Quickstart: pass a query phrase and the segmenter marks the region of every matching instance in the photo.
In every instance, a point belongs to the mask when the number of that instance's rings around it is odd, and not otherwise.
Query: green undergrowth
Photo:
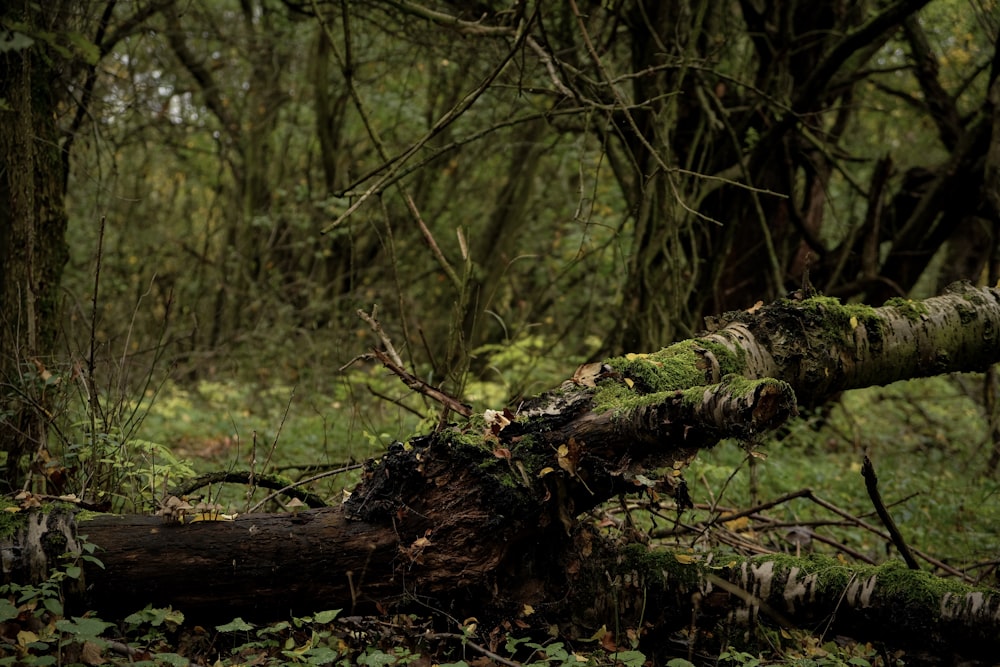
[[[754,666],[772,664],[792,664],[802,667],[905,665],[869,644],[851,642],[844,639],[822,641],[800,630],[765,630],[767,644],[783,656],[781,663],[742,648],[729,647],[707,663],[704,656],[668,657],[659,662],[639,649],[637,635],[631,646],[607,645],[605,632],[569,643],[550,632],[534,636],[497,627],[488,632],[478,628],[474,618],[444,632],[417,615],[400,615],[378,619],[345,616],[338,608],[267,624],[255,624],[238,617],[224,623],[204,626],[187,621],[182,611],[145,606],[115,624],[89,615],[66,617],[22,597],[19,604],[0,599],[0,627],[10,638],[0,644],[0,665],[50,666],[55,665],[112,665],[185,667],[204,663],[218,667],[261,666],[387,666],[484,667],[503,664],[525,667],[645,667],[656,663],[671,667],[694,667],[701,664]]]
[[[976,567],[992,561],[1000,538],[1000,481],[986,467],[993,447],[988,437],[988,423],[977,400],[983,377],[964,375],[910,381],[845,393],[841,400],[818,411],[805,413],[778,434],[752,444],[725,442],[699,456],[685,473],[695,502],[705,506],[738,510],[805,489],[849,514],[881,529],[861,473],[864,456],[869,455],[877,474],[881,496],[908,544],[956,567]],[[899,555],[877,535],[853,525],[808,498],[794,498],[763,513],[781,526],[768,534],[754,535],[776,549],[791,549],[786,533],[798,526],[809,527],[880,562]],[[813,541],[808,548],[829,552],[833,547]],[[693,512],[686,519],[711,517],[710,511]]]
[[[145,417],[144,431],[150,439],[170,443],[171,450],[200,473],[224,470],[248,470],[280,474],[294,481],[351,465],[382,454],[391,442],[405,440],[423,426],[431,426],[408,410],[390,402],[374,400],[372,391],[402,402],[409,398],[406,388],[395,379],[361,370],[332,381],[328,393],[305,392],[286,385],[261,386],[205,381],[188,388],[170,384],[163,388]],[[208,488],[204,492],[232,512],[253,504],[271,491],[260,488],[250,495],[240,484]],[[359,479],[357,470],[350,470],[310,484],[308,488],[334,504],[339,503],[343,490],[352,487]],[[281,509],[272,503],[269,509]]]
[[[849,515],[881,529],[859,471],[866,453],[877,471],[881,493],[908,545],[996,586],[996,576],[990,568],[1000,536],[999,482],[986,466],[993,448],[981,404],[982,376],[965,375],[918,380],[851,392],[822,409],[801,414],[778,433],[751,443],[726,441],[700,454],[684,473],[695,507],[680,514],[682,523],[712,522],[768,550],[825,554],[850,560],[838,543],[879,564],[899,557],[887,541],[806,497],[790,499],[760,512],[770,521],[724,521],[724,515],[806,489]],[[243,664],[431,664],[490,665],[473,646],[499,648],[497,656],[524,665],[644,664],[639,640],[625,655],[611,654],[593,643],[567,644],[556,636],[524,635],[497,643],[496,637],[474,636],[465,630],[434,631],[435,641],[423,641],[429,618],[367,620],[362,629],[340,618],[317,615],[261,626],[236,621],[216,627],[191,626],[175,610],[148,610],[115,625],[90,616],[62,617],[52,589],[24,589],[0,597],[0,614],[7,643],[0,647],[0,664],[93,664],[86,657],[116,664],[188,664],[199,661],[224,666]],[[276,473],[294,480],[380,455],[391,443],[433,430],[435,409],[382,371],[361,368],[333,380],[323,393],[274,384],[266,387],[232,382],[201,382],[188,386],[166,383],[147,407],[136,439],[162,447],[178,463],[166,472],[240,470]],[[734,647],[693,664],[764,665],[898,664],[869,645],[831,642],[795,631],[751,647]],[[710,529],[669,539],[656,536],[675,516],[668,498],[649,510],[648,496],[630,511],[632,524],[689,553],[720,548]],[[270,492],[260,488],[250,495],[244,485],[226,484],[203,491],[226,511],[243,512]],[[333,505],[359,479],[355,470],[308,485]],[[481,382],[474,386],[477,410],[500,407],[512,384]],[[791,538],[800,526],[828,539],[799,542]],[[147,479],[153,495],[176,480],[164,475]],[[659,663],[686,667],[684,651]],[[277,499],[261,509],[281,510]]]
[[[215,667],[309,665],[351,666],[436,665],[443,667],[471,667],[497,663],[483,660],[487,654],[526,667],[644,667],[648,658],[639,650],[617,647],[605,648],[594,637],[573,645],[550,635],[538,639],[497,628],[488,635],[479,631],[473,618],[449,631],[436,630],[427,620],[410,614],[381,618],[343,617],[338,608],[267,624],[254,624],[238,616],[227,622],[208,626],[188,622],[180,610],[147,606],[114,624],[89,615],[64,617],[60,605],[31,592],[14,602],[0,598],[0,628],[10,639],[0,643],[0,665],[111,665],[187,667],[196,664],[210,664]]]

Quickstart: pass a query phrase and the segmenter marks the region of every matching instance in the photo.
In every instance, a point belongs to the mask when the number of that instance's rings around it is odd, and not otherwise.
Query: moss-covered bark
[[[955,283],[943,295],[919,302],[897,299],[880,308],[842,304],[834,298],[816,297],[800,301],[784,300],[751,312],[730,313],[710,321],[713,333],[698,341],[717,342],[728,351],[727,359],[740,364],[740,373],[750,378],[768,377],[785,381],[793,387],[800,406],[820,403],[839,391],[952,372],[982,370],[995,362],[1000,344],[1000,290],[993,288],[975,288],[966,283]]]
[[[614,616],[623,634],[630,628],[639,634],[653,628],[662,635],[683,629],[698,630],[703,646],[730,642],[745,643],[760,622],[773,627],[824,628],[827,636],[842,635],[862,640],[881,640],[892,646],[992,662],[1000,637],[1000,594],[993,590],[969,586],[890,562],[878,567],[848,564],[829,557],[768,555],[746,558],[725,553],[680,554],[636,544],[601,555],[594,552],[595,536],[578,536],[575,545],[576,555],[568,557],[573,574],[569,583],[575,633],[586,635]]]

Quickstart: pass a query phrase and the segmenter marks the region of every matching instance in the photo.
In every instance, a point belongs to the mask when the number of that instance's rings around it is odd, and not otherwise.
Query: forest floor
[[[874,462],[883,498],[909,546],[946,564],[952,572],[922,562],[926,570],[990,586],[998,585],[996,548],[1000,541],[1000,509],[997,472],[988,469],[993,450],[988,419],[981,406],[983,376],[965,375],[914,381],[850,392],[821,410],[802,415],[781,432],[749,447],[726,441],[704,453],[684,472],[696,507],[679,514],[669,499],[623,498],[584,517],[613,536],[640,531],[650,543],[671,547],[680,559],[719,547],[743,554],[774,552],[831,554],[846,561],[882,562],[898,557],[894,547],[871,527],[881,528],[865,489],[860,467],[865,454]],[[39,622],[8,637],[0,647],[0,664],[172,664],[253,665],[306,664],[521,665],[648,664],[640,636],[611,629],[570,646],[553,633],[529,635],[518,623],[482,628],[476,619],[455,619],[429,608],[425,614],[360,618],[333,609],[268,625],[247,624],[235,609],[232,622],[209,628],[185,624],[181,610],[145,608],[115,626],[97,618],[37,614]],[[344,377],[325,395],[287,387],[260,388],[207,381],[186,389],[167,383],[144,408],[139,437],[161,454],[158,467],[136,460],[134,470],[154,470],[162,479],[136,476],[130,499],[121,498],[121,511],[150,512],[163,479],[227,469],[281,474],[293,481],[333,470],[349,469],[313,482],[308,489],[335,505],[358,479],[352,464],[380,455],[391,442],[430,430],[434,422],[416,415],[423,408],[407,390],[382,374],[357,370]],[[921,664],[928,658],[841,637],[760,627],[744,644],[719,646],[678,633],[676,655],[658,665],[719,664],[872,665]],[[227,513],[282,510],[279,499],[260,503],[271,490],[226,484],[201,491]],[[45,608],[45,591],[29,588],[18,591],[3,627],[10,634],[11,619]],[[483,409],[503,393],[483,388]]]

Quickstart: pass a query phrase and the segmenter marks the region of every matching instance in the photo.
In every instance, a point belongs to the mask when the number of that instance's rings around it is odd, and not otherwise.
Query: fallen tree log
[[[868,582],[856,603],[839,606],[836,618],[850,628],[877,629],[879,617],[898,629],[910,622],[914,638],[930,643],[961,638],[969,650],[980,646],[975,637],[1000,637],[1000,614],[995,594],[966,588],[946,589],[910,616],[899,612],[895,596],[881,593],[884,577],[855,573],[801,595],[802,575],[763,578],[761,564],[735,562],[718,571],[659,576],[668,555],[613,548],[576,521],[582,513],[619,494],[650,490],[673,497],[681,509],[689,503],[681,471],[698,452],[725,437],[747,438],[781,425],[803,404],[815,404],[844,389],[954,371],[978,370],[1000,360],[1000,291],[959,286],[944,295],[921,302],[897,301],[879,309],[842,305],[826,297],[782,302],[715,319],[708,334],[649,354],[634,354],[584,366],[557,390],[502,412],[489,411],[436,433],[393,445],[379,460],[366,463],[364,480],[341,507],[274,515],[257,514],[188,524],[154,517],[32,513],[0,542],[6,580],[38,581],[64,552],[81,553],[81,536],[96,546],[104,568],[86,564],[76,595],[79,604],[105,615],[126,614],[145,604],[170,605],[197,619],[272,618],[331,608],[351,609],[354,613],[382,612],[408,604],[429,604],[459,616],[491,609],[498,618],[514,616],[526,603],[565,625],[599,625],[598,618],[580,617],[578,609],[628,616],[628,596],[604,597],[594,587],[625,563],[645,594],[662,595],[660,622],[670,628],[674,612],[690,623],[692,594],[738,601],[745,607],[764,604],[795,618],[810,603],[830,614],[829,601],[849,594],[845,583]],[[935,609],[955,622],[939,623],[943,638],[921,631],[926,614]],[[810,572],[808,564],[784,561],[786,571]]]

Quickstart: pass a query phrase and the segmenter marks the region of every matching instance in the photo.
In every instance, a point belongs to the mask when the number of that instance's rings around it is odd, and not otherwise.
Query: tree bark
[[[64,160],[57,118],[62,101],[56,90],[65,74],[61,57],[40,38],[33,41],[20,32],[16,33],[27,45],[0,53],[0,99],[6,103],[0,110],[0,164],[4,165],[0,177],[0,351],[0,384],[3,400],[0,410],[11,416],[0,420],[0,446],[7,453],[2,485],[9,489],[21,488],[31,454],[46,442],[48,400],[43,387],[58,333],[59,284],[69,251],[64,237],[67,221],[65,205],[67,166]],[[0,11],[0,21],[7,25],[24,25],[25,32],[68,29],[70,13],[85,14],[77,8],[70,12],[68,3],[50,3],[43,9],[27,1],[6,3]]]
[[[786,300],[748,312],[731,313],[714,322],[715,331],[650,354],[635,354],[581,367],[560,389],[524,403],[517,412],[489,412],[436,434],[393,445],[381,459],[367,462],[363,481],[343,506],[278,515],[251,514],[224,521],[181,522],[152,517],[31,513],[2,545],[8,580],[38,580],[63,552],[80,553],[82,539],[97,545],[103,569],[86,564],[77,602],[102,614],[125,614],[148,603],[180,609],[193,618],[272,618],[338,607],[362,614],[420,603],[446,606],[451,614],[514,616],[527,604],[547,610],[548,621],[571,627],[597,626],[614,616],[639,623],[641,595],[658,602],[652,617],[665,628],[691,622],[692,594],[698,594],[709,619],[724,616],[737,601],[749,610],[768,609],[783,622],[805,622],[836,610],[837,623],[858,633],[893,629],[922,646],[957,640],[976,652],[1000,634],[1000,601],[994,594],[887,567],[873,570],[819,561],[773,557],[716,564],[679,563],[671,554],[639,545],[618,549],[574,519],[584,511],[619,494],[652,488],[687,504],[682,469],[698,452],[726,436],[746,437],[777,427],[796,413],[796,397],[813,404],[844,389],[954,371],[979,370],[1000,359],[1000,290],[958,285],[948,294],[921,302],[901,301],[879,309],[842,305],[830,298]],[[655,481],[646,477],[662,467],[672,472]]]

